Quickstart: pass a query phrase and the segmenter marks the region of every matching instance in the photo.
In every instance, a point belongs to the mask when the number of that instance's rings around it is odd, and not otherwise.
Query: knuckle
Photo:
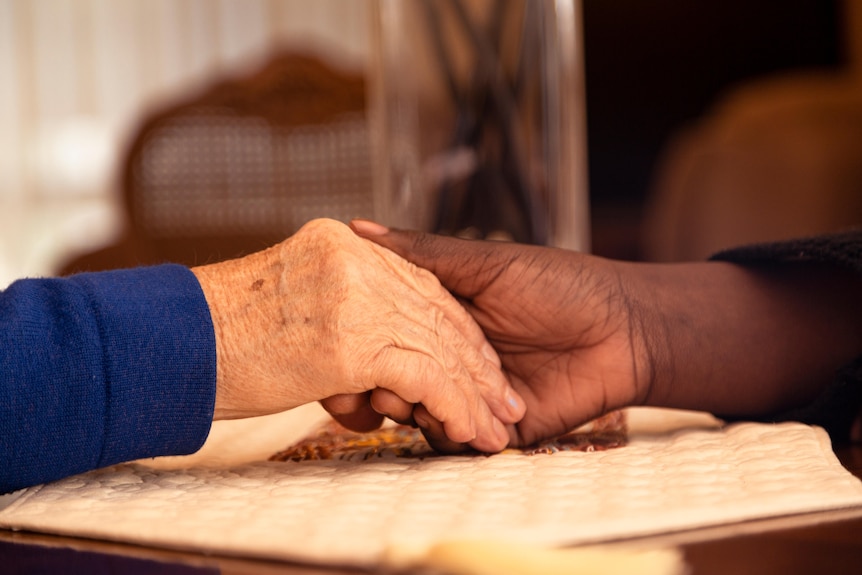
[[[432,298],[436,301],[440,301],[445,299],[450,296],[442,286],[438,278],[429,271],[414,264],[408,262],[410,271],[413,278],[416,289],[421,293]]]
[[[347,226],[335,220],[327,218],[319,218],[308,221],[296,232],[296,235],[306,235],[317,236],[326,238],[331,237],[339,237],[345,235],[345,232],[350,232],[352,234]]]

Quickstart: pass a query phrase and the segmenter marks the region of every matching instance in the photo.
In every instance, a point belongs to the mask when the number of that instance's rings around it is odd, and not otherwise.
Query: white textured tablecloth
[[[540,455],[503,454],[487,457],[444,457],[416,460],[269,462],[262,459],[297,439],[320,415],[307,410],[290,419],[278,418],[216,428],[209,446],[194,456],[120,465],[27,490],[0,512],[1,527],[254,557],[337,564],[372,565],[390,556],[420,555],[430,546],[441,541],[483,539],[552,546],[589,543],[823,510],[862,507],[862,483],[839,464],[822,429],[792,423],[776,425],[745,423],[724,427],[698,414],[630,411],[631,442],[626,447],[600,452],[563,452]]]

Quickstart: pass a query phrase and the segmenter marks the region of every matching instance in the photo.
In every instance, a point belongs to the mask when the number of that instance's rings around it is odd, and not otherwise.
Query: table
[[[838,520],[825,517],[823,523],[809,526],[771,530],[728,538],[688,544],[683,546],[687,560],[693,568],[692,575],[705,575],[733,573],[737,575],[758,574],[797,574],[807,573],[854,574],[862,572],[862,517]],[[857,477],[862,478],[862,444],[835,448],[836,454],[843,465]]]
[[[683,551],[693,575],[734,574],[801,574],[805,573],[856,574],[862,570],[862,519],[857,512],[851,517],[835,512],[806,516],[799,526],[792,526],[794,519],[767,520],[725,528],[718,528],[656,538],[656,544],[676,543]],[[333,568],[325,569],[301,565],[153,549],[138,546],[28,533],[0,531],[0,566],[12,573],[90,572],[153,573],[177,574],[240,573],[251,575],[359,575],[370,571]],[[844,466],[856,476],[862,478],[862,443],[835,448],[836,454]]]

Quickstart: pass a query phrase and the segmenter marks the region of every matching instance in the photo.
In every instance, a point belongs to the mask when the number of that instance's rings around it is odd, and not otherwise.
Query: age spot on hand
[[[264,279],[257,279],[251,286],[251,291],[257,291],[261,290],[263,285],[264,285],[265,281]]]

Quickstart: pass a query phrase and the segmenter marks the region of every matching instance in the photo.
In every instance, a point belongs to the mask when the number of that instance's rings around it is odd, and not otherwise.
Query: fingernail
[[[506,402],[510,409],[510,413],[520,419],[526,411],[525,401],[510,388],[506,393]]]
[[[379,236],[384,235],[390,231],[387,227],[373,221],[361,219],[352,219],[350,225],[356,234],[363,236]]]

